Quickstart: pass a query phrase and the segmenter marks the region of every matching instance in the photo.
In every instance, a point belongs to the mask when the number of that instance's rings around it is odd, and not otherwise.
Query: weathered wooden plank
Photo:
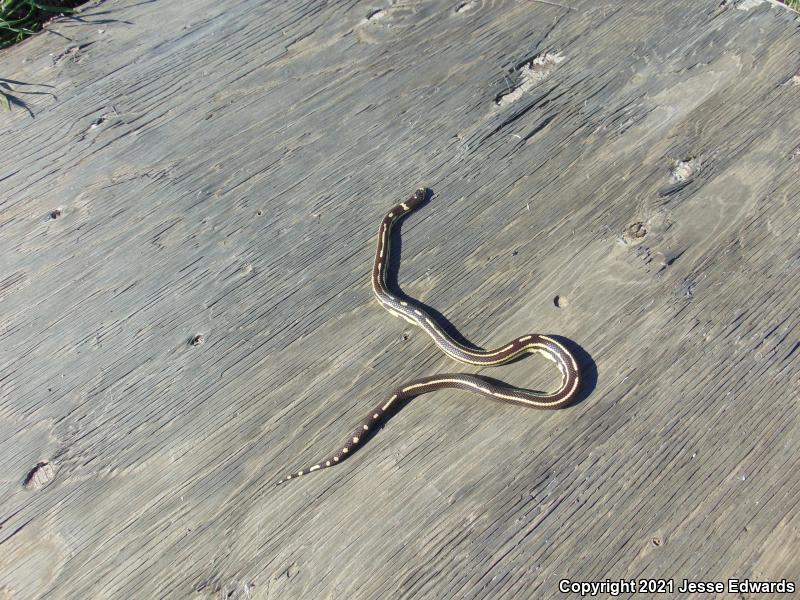
[[[627,577],[799,579],[798,541],[798,278],[800,95],[796,14],[770,3],[472,1],[227,3],[194,0],[178,3],[103,2],[4,53],[2,70],[21,106],[4,118],[0,219],[0,501],[0,597],[505,598],[550,597],[561,581]],[[582,403],[555,413],[522,410],[453,391],[422,397],[401,412],[369,446],[340,467],[276,489],[275,478],[332,450],[385,391],[415,376],[471,368],[451,364],[422,333],[384,312],[373,299],[368,278],[377,226],[386,209],[424,184],[438,195],[403,226],[400,278],[404,291],[442,312],[470,341],[490,345],[535,330],[565,336],[582,346],[589,385]],[[547,386],[555,375],[533,358],[485,373],[520,385]]]

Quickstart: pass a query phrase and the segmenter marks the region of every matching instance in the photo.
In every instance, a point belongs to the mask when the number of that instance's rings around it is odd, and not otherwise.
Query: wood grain
[[[768,2],[622,2],[494,0],[377,2],[106,1],[60,21],[0,57],[15,110],[3,115],[0,208],[0,598],[476,598],[553,598],[561,578],[800,579],[798,493],[800,298],[800,43],[797,14]],[[437,195],[402,226],[401,288],[440,312],[469,340],[488,347],[530,331],[564,336],[579,347],[588,384],[580,404],[557,413],[519,409],[456,391],[427,395],[411,403],[366,447],[343,465],[276,488],[274,479],[331,452],[386,391],[412,378],[470,367],[453,364],[419,331],[386,313],[372,297],[369,275],[377,227],[386,209],[424,185]],[[554,386],[558,377],[544,361],[531,359],[483,373],[521,386]]]

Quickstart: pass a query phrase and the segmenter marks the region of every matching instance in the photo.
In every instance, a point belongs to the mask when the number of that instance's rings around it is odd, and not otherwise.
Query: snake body
[[[460,373],[443,374],[415,379],[397,388],[380,404],[369,413],[340,449],[326,459],[312,466],[292,473],[277,482],[279,484],[311,472],[335,466],[350,456],[405,402],[416,396],[447,388],[460,389],[480,394],[498,401],[541,409],[554,409],[564,407],[576,397],[580,383],[579,368],[576,359],[561,343],[545,335],[531,334],[517,338],[497,349],[484,350],[467,347],[454,339],[440,327],[422,305],[410,299],[402,299],[393,293],[387,282],[387,276],[392,226],[422,204],[428,192],[427,188],[420,188],[409,199],[393,207],[384,218],[379,229],[377,249],[372,274],[372,288],[379,302],[391,313],[424,330],[442,351],[455,360],[479,366],[495,366],[507,363],[527,353],[537,353],[554,362],[561,374],[561,384],[555,392],[543,393],[497,384],[480,376]]]

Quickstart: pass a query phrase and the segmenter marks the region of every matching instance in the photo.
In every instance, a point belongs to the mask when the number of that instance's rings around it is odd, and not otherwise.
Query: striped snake
[[[280,484],[308,473],[334,466],[340,463],[361,447],[371,433],[382,425],[400,405],[414,397],[441,389],[452,388],[474,392],[498,401],[534,408],[553,409],[564,407],[575,398],[580,384],[579,369],[576,359],[562,344],[547,335],[531,334],[516,338],[499,349],[485,350],[469,348],[454,339],[438,325],[422,305],[411,299],[404,300],[395,295],[388,286],[387,277],[391,229],[402,218],[418,207],[424,200],[429,190],[422,187],[409,199],[391,209],[382,221],[379,232],[377,250],[372,273],[372,288],[379,302],[391,313],[424,330],[442,351],[455,360],[479,366],[496,366],[510,362],[527,353],[537,353],[554,362],[561,373],[561,386],[553,393],[541,393],[498,384],[476,375],[458,373],[444,374],[415,379],[397,388],[366,416],[344,444],[330,457],[312,466],[287,475],[276,484]]]

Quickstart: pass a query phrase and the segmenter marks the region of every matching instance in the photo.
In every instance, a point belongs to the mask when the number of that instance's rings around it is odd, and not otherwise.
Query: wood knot
[[[43,461],[36,464],[36,465],[26,476],[23,483],[25,489],[33,491],[41,489],[51,482],[55,477],[55,470],[52,464],[46,461]]]

